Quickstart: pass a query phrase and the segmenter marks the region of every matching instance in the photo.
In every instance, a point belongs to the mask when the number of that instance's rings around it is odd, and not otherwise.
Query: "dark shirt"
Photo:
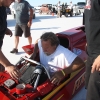
[[[5,32],[7,28],[7,24],[6,20],[7,16],[6,12],[6,8],[2,6],[1,8],[0,6],[0,48],[1,50],[3,40],[5,33]]]
[[[85,28],[87,41],[87,45],[88,45],[87,49],[89,56],[96,56],[100,55],[100,1],[99,3],[100,0],[89,0],[91,1],[85,4],[87,4],[85,8]]]
[[[18,3],[19,2],[15,2],[14,6],[16,13],[16,23],[20,25],[23,25],[28,23],[29,19],[29,10],[31,7],[30,5],[27,1],[23,0],[22,0]]]

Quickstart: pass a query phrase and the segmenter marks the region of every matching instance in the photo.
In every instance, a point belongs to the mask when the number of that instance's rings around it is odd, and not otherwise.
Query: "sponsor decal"
[[[78,90],[80,86],[84,83],[85,79],[85,71],[75,82],[75,83],[72,95]]]
[[[73,51],[76,55],[81,55],[82,54],[82,50],[80,49],[74,48]]]

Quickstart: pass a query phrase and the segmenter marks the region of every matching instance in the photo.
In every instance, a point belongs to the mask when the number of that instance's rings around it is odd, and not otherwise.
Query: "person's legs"
[[[90,74],[89,83],[88,84],[87,93],[86,100],[100,100],[100,72],[95,71],[95,72]]]
[[[19,41],[19,37],[21,37],[23,32],[20,26],[20,25],[17,24],[15,27],[15,42],[14,40],[15,44],[14,48],[11,52],[10,50],[10,53],[18,53],[18,47]]]
[[[100,100],[100,72],[97,72],[97,71],[93,73],[91,73],[91,68],[92,64],[94,61],[94,57],[88,57],[86,65],[86,73],[85,82],[85,86],[87,90],[87,93],[86,100]]]
[[[15,36],[15,49],[18,49],[19,40],[19,36]]]
[[[22,29],[24,33],[24,35],[27,39],[28,38],[29,45],[33,44],[32,43],[32,39],[30,31],[30,27],[29,27],[26,25],[22,25]]]
[[[60,9],[58,9],[58,12],[57,17],[60,17]]]
[[[93,61],[92,63],[92,58],[88,57],[87,60],[86,64],[86,68],[85,73],[86,71],[85,78],[85,87],[87,90],[88,85],[91,72],[91,68]]]

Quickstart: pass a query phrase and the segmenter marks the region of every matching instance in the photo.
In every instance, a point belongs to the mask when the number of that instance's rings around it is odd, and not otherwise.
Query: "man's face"
[[[50,40],[45,41],[41,40],[42,47],[43,51],[46,55],[50,55],[56,50],[56,46],[52,46]]]
[[[9,7],[11,4],[12,2],[13,4],[14,0],[1,0],[1,5],[7,7]]]

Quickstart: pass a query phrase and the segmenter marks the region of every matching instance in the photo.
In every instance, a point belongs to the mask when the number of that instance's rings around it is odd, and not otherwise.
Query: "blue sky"
[[[70,1],[72,1],[74,5],[75,4],[78,2],[85,2],[85,0],[25,0],[28,1],[32,6],[36,6],[47,3],[53,4],[57,4],[58,1],[61,1],[61,5],[64,1],[64,4],[66,1],[68,5]]]

